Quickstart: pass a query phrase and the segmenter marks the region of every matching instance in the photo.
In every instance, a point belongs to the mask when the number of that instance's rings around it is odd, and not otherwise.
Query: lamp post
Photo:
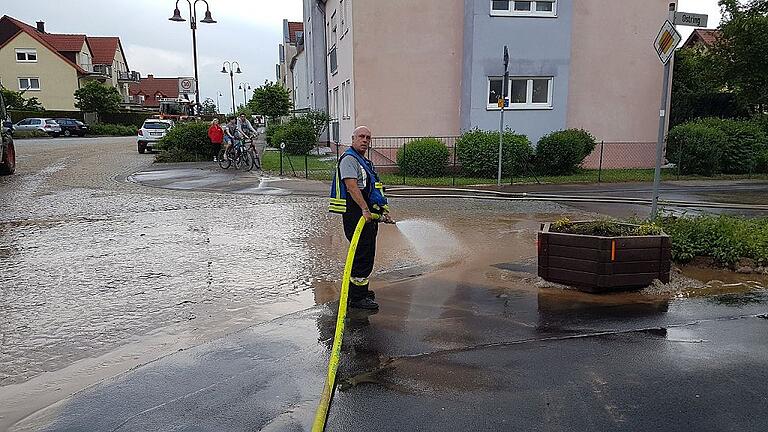
[[[236,111],[235,105],[234,84],[234,73],[240,74],[241,72],[239,63],[236,61],[228,62],[230,61],[224,61],[222,68],[221,73],[229,73],[230,77],[231,85],[232,107],[232,114],[234,115]],[[237,66],[236,70],[232,71],[235,64]]]
[[[198,112],[200,106],[199,78],[198,73],[197,48],[196,43],[196,35],[197,21],[196,6],[199,1],[205,2],[206,8],[205,17],[199,22],[210,24],[217,23],[212,17],[207,0],[194,0],[194,4],[191,0],[185,0],[189,3],[190,27],[192,31],[193,53],[194,64],[195,82],[196,101],[195,112]],[[176,0],[173,16],[169,20],[176,22],[182,22],[187,21],[182,17],[178,6],[179,0]]]
[[[245,82],[240,84],[238,88],[238,89],[243,90],[244,98],[244,106],[247,105],[248,100],[247,99],[246,86],[247,88],[247,90],[251,90],[251,87],[249,82]]]
[[[219,97],[223,96],[221,92],[217,92],[217,105],[216,103],[217,110],[217,114],[221,114],[220,105]]]

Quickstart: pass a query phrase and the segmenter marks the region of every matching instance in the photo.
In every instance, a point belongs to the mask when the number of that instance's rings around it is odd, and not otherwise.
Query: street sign
[[[185,94],[194,93],[195,83],[194,78],[179,78],[179,94]]]
[[[704,14],[698,14],[682,12],[675,12],[674,25],[679,25],[697,27],[707,27],[708,23],[708,15]]]
[[[683,38],[671,22],[667,20],[662,27],[654,43],[654,47],[662,63],[666,65],[673,55],[676,48]]]

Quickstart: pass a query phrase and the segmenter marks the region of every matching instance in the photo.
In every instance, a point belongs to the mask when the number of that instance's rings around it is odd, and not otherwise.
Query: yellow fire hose
[[[345,266],[343,276],[339,302],[335,334],[328,367],[327,377],[319,405],[317,409],[312,429],[313,432],[323,432],[327,421],[328,412],[335,387],[335,380],[340,358],[340,354],[347,310],[347,300],[353,262],[359,239],[366,222],[365,218],[361,217],[357,224],[349,247]]]

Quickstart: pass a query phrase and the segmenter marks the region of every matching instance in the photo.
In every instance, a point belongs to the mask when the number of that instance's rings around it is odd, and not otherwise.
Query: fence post
[[[398,168],[402,170],[403,183],[401,184],[406,185],[406,175],[405,170],[402,166]],[[402,157],[403,162],[407,161],[406,160],[406,144],[407,144],[404,140],[403,145],[403,159]],[[405,163],[403,164],[405,165],[408,163]]]
[[[677,180],[680,180],[681,173],[682,155],[683,155],[685,139],[683,139],[681,145],[681,149],[680,147],[679,154],[677,168]]]
[[[305,156],[304,160],[305,164],[305,179],[308,179],[308,154],[303,155]]]
[[[598,183],[601,183],[601,178],[603,159],[604,145],[604,141],[601,141],[600,152],[599,162],[598,179]]]
[[[280,175],[282,178],[283,174],[283,153],[285,145],[285,143],[281,143],[280,148]]]

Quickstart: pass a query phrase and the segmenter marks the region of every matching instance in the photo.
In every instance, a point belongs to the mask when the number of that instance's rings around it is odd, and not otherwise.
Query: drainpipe
[[[326,114],[329,114],[330,98],[328,95],[329,82],[328,75],[328,48],[326,44],[327,39],[326,30],[326,12],[325,10],[326,0],[316,0],[318,9],[321,11],[323,19],[322,25],[323,29],[324,59],[324,68],[325,72],[324,79],[326,83],[326,87],[323,91],[326,98],[325,110]],[[326,133],[328,137],[328,142],[331,142],[331,123],[329,123],[326,129]]]

